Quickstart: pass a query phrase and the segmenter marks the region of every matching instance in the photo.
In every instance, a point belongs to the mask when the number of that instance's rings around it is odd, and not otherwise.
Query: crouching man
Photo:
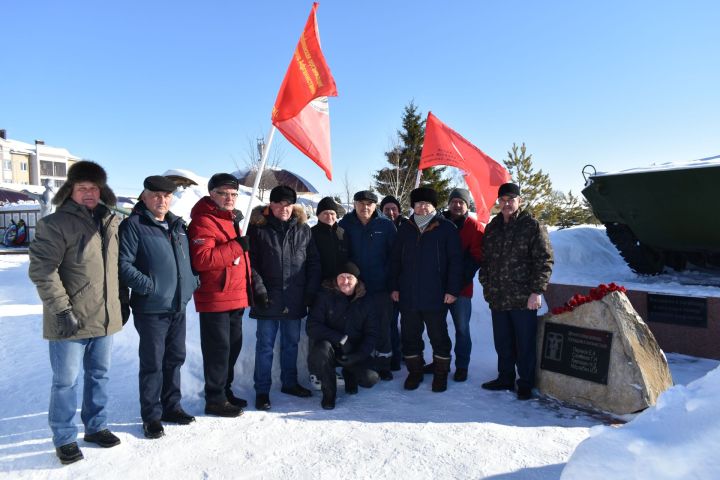
[[[307,333],[312,342],[310,352],[310,368],[319,374],[322,385],[322,408],[330,410],[335,407],[337,384],[336,386],[335,366],[342,366],[346,394],[357,394],[358,385],[369,389],[379,381],[379,375],[371,369],[371,354],[374,350],[378,334],[376,317],[371,299],[366,294],[364,283],[358,280],[359,270],[355,264],[348,262],[340,268],[336,278],[324,281],[321,293],[309,313],[307,324]]]

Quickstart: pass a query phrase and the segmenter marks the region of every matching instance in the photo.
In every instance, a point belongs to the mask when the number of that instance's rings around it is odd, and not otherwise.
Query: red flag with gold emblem
[[[336,85],[321,49],[316,14],[318,3],[315,2],[297,46],[280,89],[272,111],[272,123],[285,137],[290,142],[324,170],[328,179],[332,179],[329,114],[327,96],[337,96]]]
[[[490,215],[490,211],[497,198],[498,187],[504,183],[509,182],[511,177],[505,168],[459,134],[450,128],[429,112],[427,117],[424,143],[419,168],[423,169],[438,165],[452,166],[461,169],[465,174],[465,180],[474,198],[478,220],[484,224],[488,222]]]

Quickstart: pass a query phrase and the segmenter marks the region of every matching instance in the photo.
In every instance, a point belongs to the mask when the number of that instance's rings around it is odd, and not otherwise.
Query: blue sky
[[[330,100],[334,182],[327,182],[322,171],[285,141],[275,142],[286,153],[281,166],[301,173],[323,193],[341,193],[346,172],[354,190],[370,185],[372,172],[382,167],[400,123],[403,107],[413,100],[424,115],[429,110],[499,162],[514,143],[526,143],[537,167],[549,173],[556,189],[578,193],[582,186],[581,168],[589,163],[604,171],[720,155],[720,27],[720,1],[450,1],[400,0],[375,3],[321,0],[318,15],[323,49],[338,86],[339,96]],[[143,177],[172,168],[186,168],[206,177],[244,164],[250,141],[269,132],[271,107],[311,7],[312,1],[63,1],[5,0],[2,5],[2,73],[0,79],[0,124],[10,138],[30,142],[39,139],[105,165],[112,186],[122,193],[139,190]]]

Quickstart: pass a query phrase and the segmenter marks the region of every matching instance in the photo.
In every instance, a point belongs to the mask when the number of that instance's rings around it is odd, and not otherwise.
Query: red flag
[[[444,165],[456,167],[464,171],[466,181],[475,201],[478,220],[484,224],[488,222],[490,215],[490,211],[497,198],[498,187],[504,183],[509,182],[511,177],[506,169],[459,134],[450,128],[429,112],[427,117],[424,143],[419,168],[423,169],[438,165]]]
[[[329,114],[327,96],[338,96],[335,83],[321,50],[316,15],[318,3],[315,2],[297,46],[280,89],[272,111],[272,123],[285,137],[290,142],[311,159],[324,170],[328,179],[332,180],[331,163]]]

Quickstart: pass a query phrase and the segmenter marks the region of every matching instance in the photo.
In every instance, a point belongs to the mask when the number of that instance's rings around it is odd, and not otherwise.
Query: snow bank
[[[664,392],[659,398],[656,406],[648,409],[631,422],[620,428],[597,426],[590,430],[591,437],[581,443],[576,449],[561,476],[562,480],[624,479],[641,480],[714,479],[720,478],[720,418],[717,405],[720,394],[720,368],[716,368],[702,378],[686,386],[678,385]]]
[[[608,238],[603,227],[580,226],[567,229],[550,231],[550,239],[554,250],[555,262],[551,279],[552,283],[589,286],[596,286],[601,283],[615,282],[629,289],[639,289],[653,292],[689,296],[720,296],[720,289],[717,285],[717,271],[697,269],[677,272],[667,267],[662,274],[655,276],[641,276],[632,272]]]

